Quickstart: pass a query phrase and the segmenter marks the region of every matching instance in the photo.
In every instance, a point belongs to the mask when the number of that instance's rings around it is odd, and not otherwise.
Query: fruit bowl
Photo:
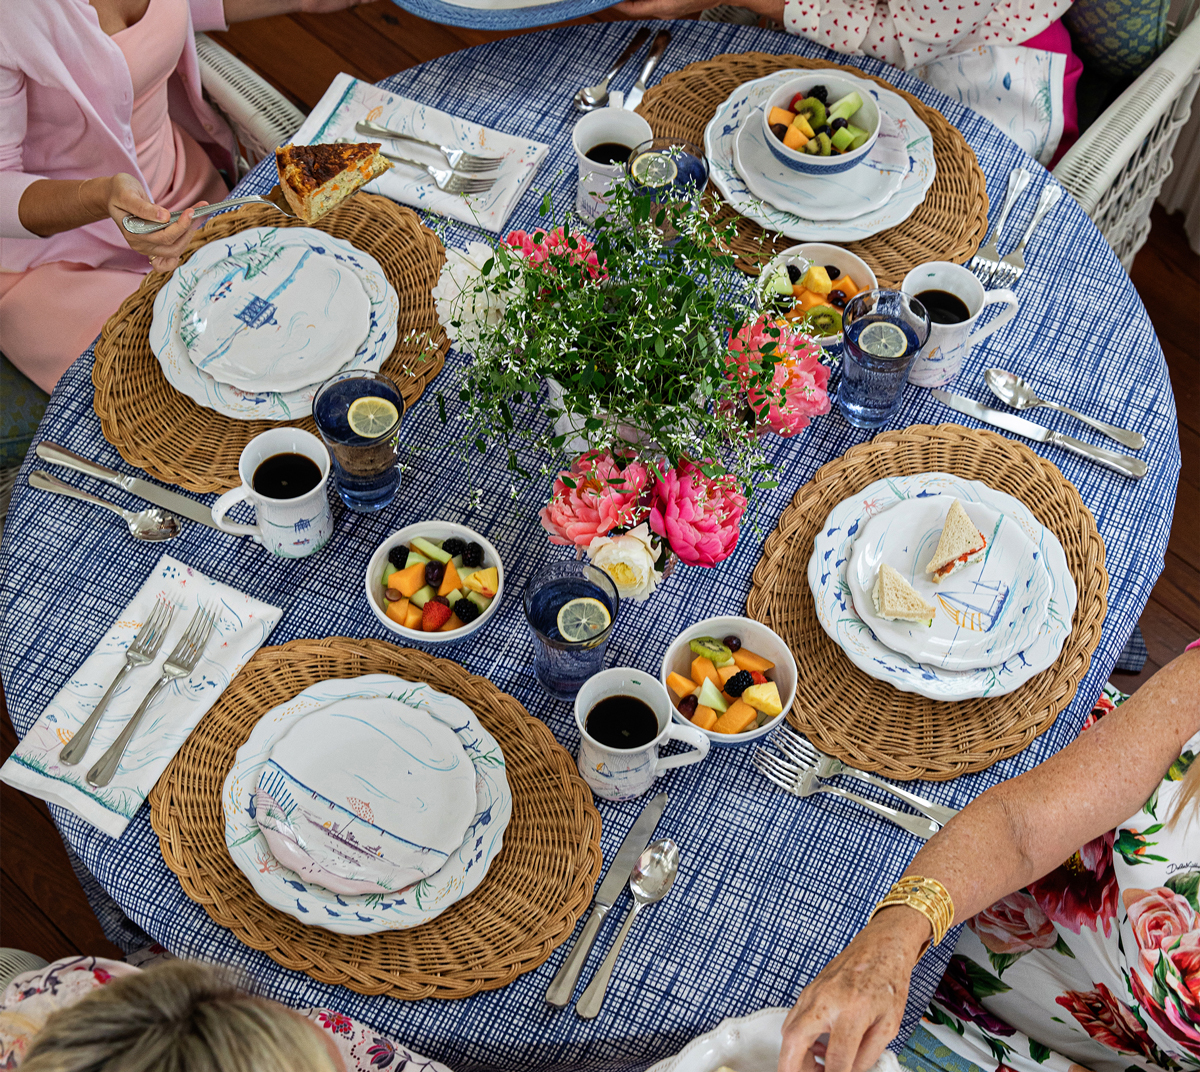
[[[794,264],[803,272],[812,264],[836,267],[840,273],[848,275],[860,289],[859,292],[874,290],[879,286],[876,276],[866,262],[848,250],[836,245],[820,243],[804,243],[787,248],[776,255],[761,271],[755,289],[755,298],[760,309],[766,308],[768,298],[763,292],[766,282],[782,267]],[[840,331],[835,334],[813,338],[823,348],[839,346],[843,339]]]
[[[376,549],[367,566],[364,583],[368,603],[379,622],[390,631],[417,643],[442,644],[458,642],[482,628],[495,614],[504,594],[504,571],[502,562],[496,548],[485,537],[468,527],[450,522],[434,520],[418,522],[401,529],[391,535]],[[483,568],[495,567],[497,571],[496,593],[487,608],[473,621],[452,631],[426,632],[419,628],[408,628],[387,616],[383,577],[389,562],[388,553],[397,546],[409,546],[414,539],[441,540],[456,537],[468,543],[476,542],[484,549]]]
[[[830,175],[850,170],[864,160],[874,147],[879,131],[879,112],[874,83],[846,74],[817,71],[791,79],[779,87],[764,104],[758,117],[767,146],[778,161],[797,174]],[[797,93],[804,93],[818,84],[827,87],[829,100],[833,103],[852,93],[858,93],[863,103],[850,121],[867,132],[868,138],[859,148],[844,153],[827,156],[812,155],[786,146],[771,130],[768,120],[772,107],[787,109]]]
[[[785,718],[794,700],[798,677],[795,661],[785,642],[770,628],[752,619],[738,616],[717,616],[696,623],[677,636],[668,647],[661,664],[660,679],[672,700],[673,718],[678,722],[694,726],[676,707],[676,695],[666,682],[672,673],[688,676],[693,654],[689,645],[693,639],[709,636],[719,638],[731,635],[739,636],[743,647],[774,663],[775,667],[766,674],[776,684],[783,710],[761,726],[735,734],[731,734],[701,729],[716,747],[737,747],[766,736]]]

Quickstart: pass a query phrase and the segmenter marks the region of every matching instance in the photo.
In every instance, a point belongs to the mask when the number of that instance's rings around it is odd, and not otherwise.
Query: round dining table
[[[293,1005],[335,1007],[461,1071],[644,1070],[727,1017],[788,1004],[855,933],[922,844],[915,837],[851,803],[828,796],[798,799],[769,784],[751,764],[752,747],[714,748],[703,762],[672,771],[658,783],[671,797],[657,831],[680,846],[680,875],[669,897],[645,912],[617,965],[602,1012],[590,1021],[546,1004],[543,995],[567,954],[569,941],[512,984],[465,999],[406,1002],[323,984],[244,945],[188,898],[164,861],[145,806],[116,840],[56,805],[50,808],[64,839],[111,901],[97,907],[114,935],[125,925],[111,907],[174,954],[237,965],[268,995]],[[1163,354],[1142,302],[1103,237],[1068,195],[1029,243],[1017,317],[973,351],[953,390],[987,402],[982,371],[996,365],[1028,377],[1051,399],[1145,433],[1149,474],[1137,482],[1050,446],[1032,445],[1076,486],[1104,541],[1108,612],[1089,670],[1057,722],[1023,751],[976,774],[911,787],[942,804],[960,808],[991,786],[1031,768],[1075,738],[1133,630],[1163,564],[1180,464],[1175,406]],[[504,558],[507,598],[487,627],[454,646],[433,648],[518,698],[573,755],[579,741],[571,705],[547,697],[536,682],[519,593],[535,569],[570,550],[549,545],[537,517],[550,489],[546,478],[514,479],[499,448],[467,466],[454,446],[464,433],[454,418],[454,380],[462,359],[452,352],[443,371],[405,418],[403,483],[393,506],[373,515],[351,514],[334,501],[334,537],[322,552],[295,561],[272,558],[257,544],[193,524],[167,550],[201,572],[284,610],[268,643],[340,635],[392,640],[367,607],[362,576],[373,550],[395,529],[429,517],[464,523],[485,534]],[[13,724],[23,735],[144,581],[164,548],[134,542],[118,519],[29,487],[32,453],[18,478],[4,534],[0,665]],[[574,204],[573,93],[620,51],[634,27],[608,23],[559,28],[494,42],[408,69],[381,83],[392,91],[500,130],[549,144],[551,152],[505,229],[546,225],[538,210],[547,192],[560,215]],[[766,444],[779,486],[756,494],[734,555],[713,569],[679,568],[647,602],[622,604],[607,662],[656,672],[667,645],[686,625],[711,615],[742,613],[763,543],[794,494],[820,466],[871,436],[848,425],[835,409],[800,435]],[[663,73],[729,52],[791,53],[857,64],[939,109],[966,138],[985,173],[993,221],[1011,169],[1023,165],[1035,175],[1014,219],[1022,227],[1049,175],[991,123],[908,74],[871,59],[836,56],[805,40],[752,27],[680,20],[663,59]],[[38,435],[106,466],[132,471],[103,437],[94,412],[89,350],[58,383]],[[951,956],[950,939],[927,953],[915,972],[901,1040],[912,1032]],[[910,385],[891,428],[948,422],[978,426]],[[648,798],[621,803],[598,801],[606,867]],[[592,974],[616,932],[624,898],[604,924],[582,978]],[[447,246],[481,237],[469,227],[429,216]],[[239,192],[264,192],[276,180],[269,159],[248,174]],[[1103,443],[1064,415],[1041,410],[1037,417],[1051,427]],[[136,510],[141,502],[110,487],[103,493]],[[627,66],[612,88],[628,90],[636,72]],[[446,397],[450,420],[440,418],[436,394]],[[535,474],[551,460],[524,457]]]

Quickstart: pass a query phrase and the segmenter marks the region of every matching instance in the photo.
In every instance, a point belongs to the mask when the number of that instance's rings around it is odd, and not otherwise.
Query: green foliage
[[[1166,887],[1187,900],[1194,910],[1200,913],[1200,870],[1189,870],[1172,875],[1165,883]]]

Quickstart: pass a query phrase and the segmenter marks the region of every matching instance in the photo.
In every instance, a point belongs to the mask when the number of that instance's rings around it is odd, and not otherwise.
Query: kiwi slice
[[[711,637],[699,637],[690,641],[689,647],[695,655],[709,658],[718,667],[727,665],[733,661],[732,651],[718,639]]]
[[[828,133],[821,132],[817,137],[819,145],[819,155],[824,156],[830,156],[832,152],[832,142]]]
[[[811,332],[818,337],[823,337],[837,335],[842,331],[842,314],[836,309],[826,305],[819,305],[809,310],[805,317],[806,324]]]
[[[811,96],[802,100],[796,110],[797,114],[806,115],[811,126],[814,130],[826,123],[827,112],[824,103],[816,97]]]

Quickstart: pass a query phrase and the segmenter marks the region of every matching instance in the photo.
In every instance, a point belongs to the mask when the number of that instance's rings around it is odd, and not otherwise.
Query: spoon
[[[182,524],[176,516],[155,506],[137,513],[125,510],[106,500],[59,480],[45,471],[34,471],[28,479],[32,486],[52,493],[82,500],[103,507],[120,515],[126,522],[130,532],[135,538],[152,542],[161,542],[173,539],[182,532]]]
[[[639,29],[632,39],[601,81],[594,85],[583,88],[576,93],[574,99],[574,107],[581,112],[588,112],[607,106],[609,98],[608,84],[649,38],[650,30],[644,27]]]
[[[575,1006],[576,1014],[585,1019],[595,1018],[600,1011],[611,975],[623,945],[639,912],[647,905],[659,901],[669,893],[678,872],[679,849],[671,839],[662,839],[651,843],[640,855],[630,876],[629,885],[634,901],[613,944],[597,972]]]
[[[1026,380],[1005,370],[994,368],[985,371],[985,380],[992,393],[1003,402],[1017,410],[1046,407],[1066,413],[1133,450],[1141,450],[1145,445],[1145,437],[1140,433],[1124,429],[1087,416],[1058,403],[1041,399]]]

